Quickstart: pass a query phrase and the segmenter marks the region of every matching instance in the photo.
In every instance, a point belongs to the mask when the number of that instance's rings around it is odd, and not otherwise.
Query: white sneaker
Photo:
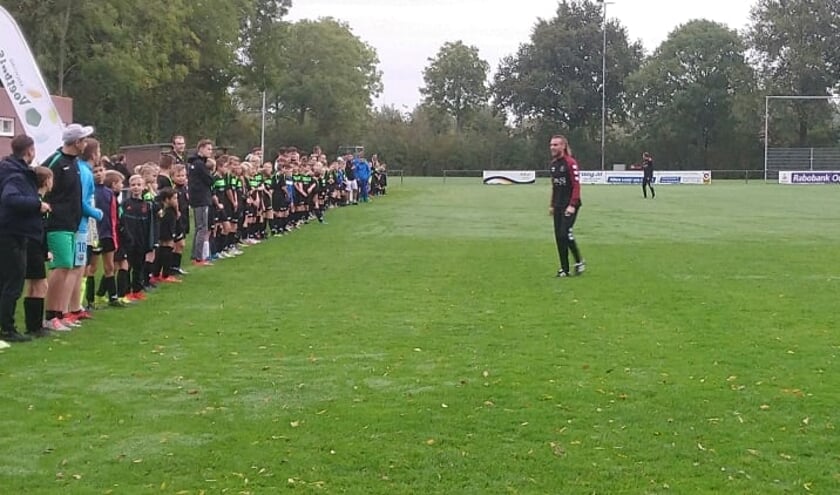
[[[45,323],[45,327],[52,331],[61,332],[68,332],[72,330],[67,326],[58,318],[54,318]]]
[[[61,323],[65,326],[71,328],[78,328],[82,326],[81,322],[80,322],[76,320],[69,319],[65,317],[65,318],[61,320]]]
[[[7,342],[0,340],[0,350],[10,348],[11,346]]]
[[[575,275],[582,275],[585,271],[586,265],[584,260],[581,261],[575,264],[574,271],[575,271]]]

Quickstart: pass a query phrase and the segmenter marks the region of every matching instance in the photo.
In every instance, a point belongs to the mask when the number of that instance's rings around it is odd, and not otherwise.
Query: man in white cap
[[[52,170],[54,177],[53,189],[44,200],[52,206],[52,212],[47,219],[46,226],[48,251],[54,256],[50,264],[51,270],[48,277],[48,289],[45,302],[47,326],[50,330],[65,331],[69,329],[63,321],[72,291],[73,280],[68,276],[76,264],[77,247],[75,234],[82,218],[82,188],[77,159],[84,151],[87,139],[95,132],[93,127],[70,124],[63,129],[62,136],[63,146],[47,159],[43,164]]]

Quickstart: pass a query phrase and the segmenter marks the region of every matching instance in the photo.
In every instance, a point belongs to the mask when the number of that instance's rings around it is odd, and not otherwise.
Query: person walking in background
[[[29,167],[35,156],[34,142],[30,137],[21,135],[12,140],[12,154],[0,162],[0,339],[9,342],[25,342],[31,340],[31,336],[20,334],[16,327],[14,318],[17,302],[22,294],[26,277],[27,257],[27,249],[30,242],[41,243],[43,234],[42,214],[50,211],[50,205],[42,201],[38,193],[38,181],[35,171]]]
[[[643,197],[647,199],[647,192],[646,188],[650,187],[651,197],[655,199],[655,191],[653,187],[654,177],[654,162],[650,153],[644,152],[642,156],[643,180],[642,185]]]
[[[571,251],[576,261],[575,270],[575,275],[581,275],[585,269],[585,262],[580,253],[573,234],[573,228],[581,206],[580,177],[578,165],[573,156],[567,140],[564,136],[556,135],[550,140],[550,150],[552,158],[550,169],[552,184],[552,193],[549,208],[549,214],[553,217],[555,237],[561,266],[557,273],[557,277],[570,277],[569,251]]]
[[[192,260],[195,265],[206,265],[210,262],[204,257],[204,246],[209,240],[209,209],[212,204],[212,196],[211,192],[214,181],[213,176],[207,166],[207,160],[212,157],[214,149],[212,141],[204,139],[197,144],[196,154],[189,157],[188,166],[188,194],[195,224],[195,231],[192,250]]]

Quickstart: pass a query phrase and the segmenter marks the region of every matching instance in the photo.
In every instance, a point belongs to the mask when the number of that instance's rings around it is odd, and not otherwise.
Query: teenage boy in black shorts
[[[97,222],[97,230],[99,242],[92,250],[87,269],[85,296],[88,307],[94,307],[95,296],[100,297],[100,302],[113,307],[122,307],[126,305],[118,300],[115,261],[115,253],[117,249],[118,207],[117,196],[121,190],[123,181],[122,175],[118,173],[107,173],[103,165],[95,165],[93,170],[95,183],[95,207],[103,212],[103,218]],[[102,257],[103,271],[98,290],[95,294],[95,275],[98,269],[98,257]]]

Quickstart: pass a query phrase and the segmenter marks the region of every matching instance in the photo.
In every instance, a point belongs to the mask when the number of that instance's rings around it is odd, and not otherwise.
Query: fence
[[[764,171],[766,180],[777,180],[780,171],[829,170],[840,170],[840,148],[769,148],[767,152]]]

